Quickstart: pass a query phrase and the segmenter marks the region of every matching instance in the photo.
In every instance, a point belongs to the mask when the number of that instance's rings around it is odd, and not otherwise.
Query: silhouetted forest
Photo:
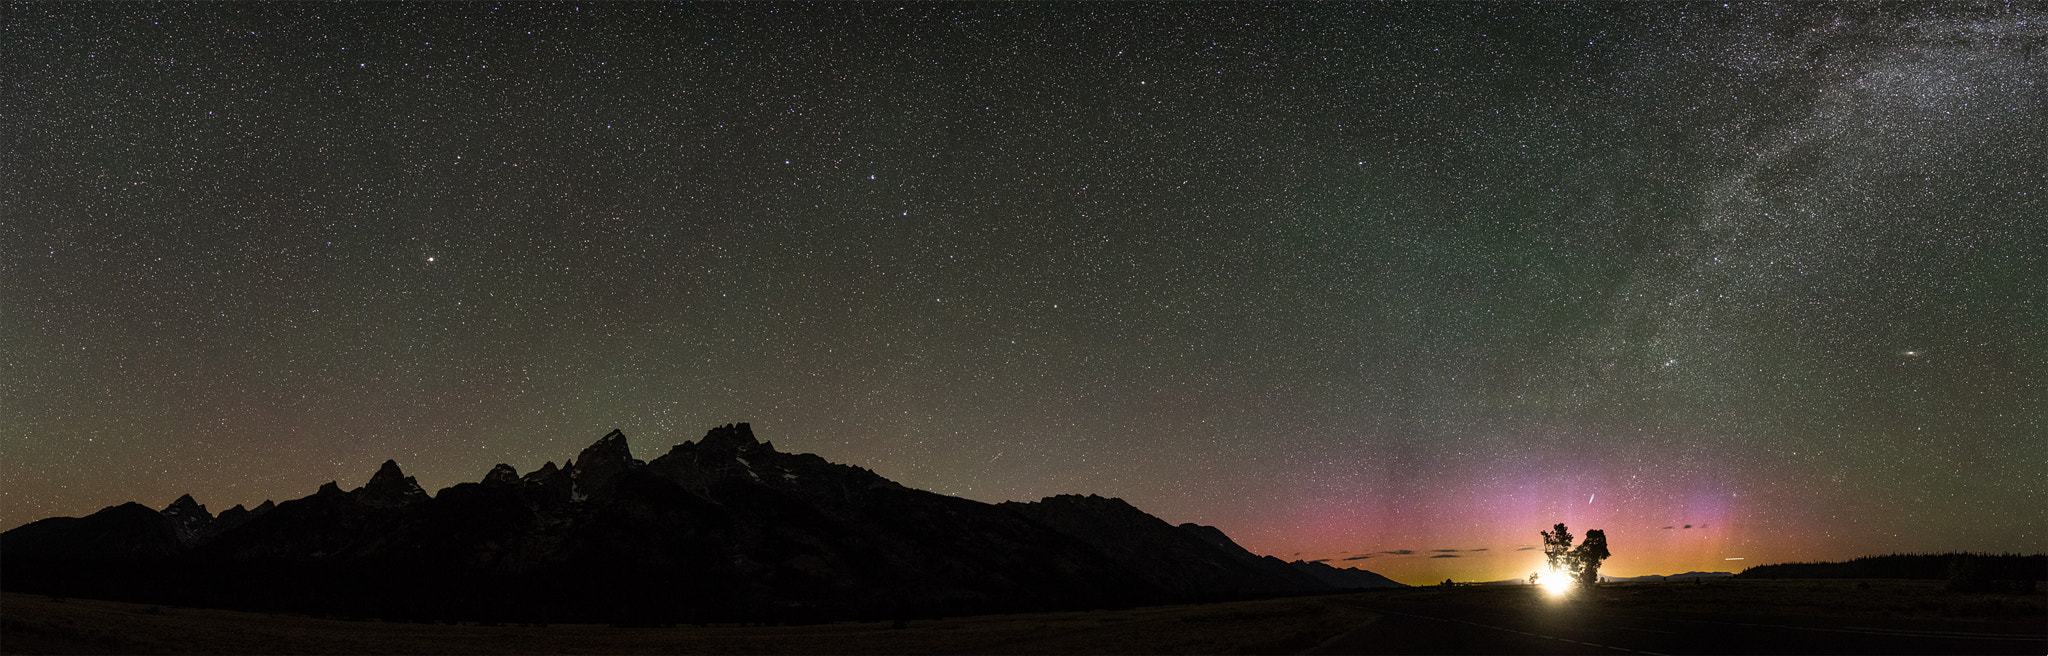
[[[2025,555],[2005,554],[1946,553],[1942,554],[1897,554],[1863,557],[1844,562],[1817,562],[1772,564],[1748,568],[1737,574],[1738,578],[1779,579],[1829,578],[1867,579],[1909,579],[1950,580],[1952,589],[1967,591],[1995,591],[2012,586],[1999,583],[2020,582],[2030,591],[2034,583],[2048,578],[2048,554]]]

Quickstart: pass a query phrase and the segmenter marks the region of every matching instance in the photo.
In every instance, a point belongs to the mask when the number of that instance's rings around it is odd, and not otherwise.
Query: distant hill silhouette
[[[969,613],[1092,608],[1317,592],[1356,587],[1401,587],[1374,573],[1251,555],[1213,527],[1168,524],[1118,499],[1064,495],[1030,503],[989,504],[907,488],[860,467],[833,464],[815,455],[783,453],[756,439],[747,423],[720,427],[649,462],[633,459],[624,434],[614,430],[559,468],[551,462],[524,476],[500,463],[476,483],[462,483],[429,496],[392,461],[386,461],[364,486],[348,492],[331,482],[304,498],[213,515],[187,495],[159,512],[131,502],[81,518],[49,518],[0,534],[5,590],[146,602],[394,619],[469,619],[518,622],[601,621],[628,624],[722,621],[804,622],[837,619],[896,619]]]
[[[1686,582],[1705,579],[1731,578],[1733,574],[1726,572],[1711,572],[1690,571],[1682,573],[1667,575],[1649,575],[1630,577],[1618,577],[1610,576],[1602,577],[1603,582]],[[1527,580],[1520,580],[1519,582],[1526,584]]]
[[[1689,571],[1684,573],[1667,575],[1646,575],[1629,577],[1601,576],[1602,583],[1654,583],[1677,582],[1696,582],[1708,579],[1731,578],[1733,574],[1726,572],[1709,572]],[[1526,578],[1511,579],[1477,582],[1473,585],[1490,586],[1525,586],[1534,585]]]

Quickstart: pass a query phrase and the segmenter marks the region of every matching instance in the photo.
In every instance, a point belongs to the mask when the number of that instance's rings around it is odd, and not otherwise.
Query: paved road
[[[1971,654],[2048,654],[2048,627],[2006,626],[1987,631],[1985,625],[1935,621],[1898,621],[1880,622],[1818,618],[1747,617],[1732,614],[1595,612],[1574,608],[1569,604],[1516,608],[1447,604],[1367,603],[1381,617],[1308,652],[1320,654]]]

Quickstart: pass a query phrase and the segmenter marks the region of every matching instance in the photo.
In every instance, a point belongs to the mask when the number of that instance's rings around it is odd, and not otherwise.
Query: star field
[[[6,178],[0,193],[0,505],[5,527],[134,500],[158,507],[187,491],[213,509],[301,497],[331,479],[353,488],[390,457],[434,491],[510,462],[522,472],[568,457],[616,426],[646,459],[724,422],[746,421],[780,448],[870,468],[905,485],[991,502],[1079,492],[1121,497],[1167,521],[1215,524],[1256,552],[1366,567],[1409,583],[1526,577],[1539,529],[1606,529],[1617,577],[1912,551],[2038,552],[2047,536],[2048,350],[2048,17],[2038,6],[1671,4],[1182,5],[112,4],[30,2],[9,5]]]

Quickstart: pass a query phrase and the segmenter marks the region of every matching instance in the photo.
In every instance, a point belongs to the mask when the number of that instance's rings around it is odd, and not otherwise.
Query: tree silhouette
[[[1602,562],[1610,556],[1603,530],[1592,529],[1587,531],[1584,542],[1573,550],[1571,557],[1578,569],[1577,575],[1581,586],[1589,586],[1598,582],[1598,572]]]
[[[1584,542],[1574,547],[1574,537],[1564,523],[1558,523],[1549,531],[1540,531],[1544,541],[1544,552],[1551,571],[1565,573],[1584,587],[1598,582],[1598,571],[1602,562],[1611,556],[1603,530],[1597,529],[1588,530]]]
[[[1574,538],[1564,523],[1557,523],[1552,531],[1544,531],[1540,532],[1544,540],[1544,553],[1551,571],[1566,572],[1575,570],[1570,560]]]

